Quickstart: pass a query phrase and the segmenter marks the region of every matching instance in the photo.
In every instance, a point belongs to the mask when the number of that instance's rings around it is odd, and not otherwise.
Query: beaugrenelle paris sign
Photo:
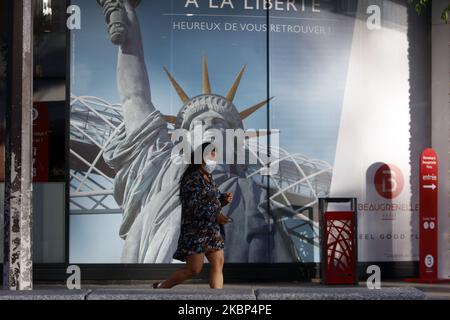
[[[177,196],[180,173],[168,159],[179,141],[175,139],[180,129],[190,133],[198,119],[222,133],[231,129],[256,130],[248,136],[245,154],[256,156],[256,162],[221,167],[214,174],[222,189],[236,193],[233,205],[224,209],[235,222],[225,227],[227,246],[225,253],[226,262],[247,263],[306,263],[319,261],[317,202],[320,197],[357,197],[359,204],[359,261],[413,261],[418,259],[418,200],[411,177],[415,169],[413,150],[421,149],[427,140],[427,128],[419,121],[412,121],[410,105],[410,72],[408,26],[407,8],[393,1],[378,2],[368,1],[118,1],[98,1],[76,0],[70,2],[83,18],[79,28],[71,28],[71,126],[70,263],[171,263],[176,244],[181,212]],[[272,175],[266,175],[261,160],[270,155],[277,159],[278,170]],[[149,114],[141,114],[139,104],[146,100],[153,111]],[[270,16],[272,28],[266,25],[266,9],[274,12]],[[220,25],[211,30],[201,25]],[[272,32],[268,43],[267,35],[259,30]],[[188,28],[195,23],[200,28]],[[259,25],[267,29],[255,29]]]

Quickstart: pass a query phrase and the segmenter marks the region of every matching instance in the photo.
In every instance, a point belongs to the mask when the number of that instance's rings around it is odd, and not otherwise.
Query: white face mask
[[[205,161],[205,165],[204,167],[207,172],[211,174],[214,171],[217,164],[218,163],[214,160],[211,160],[209,159]]]

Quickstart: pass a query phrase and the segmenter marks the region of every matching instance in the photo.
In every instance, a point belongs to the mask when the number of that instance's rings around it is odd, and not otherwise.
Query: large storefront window
[[[235,201],[223,211],[234,218],[234,223],[226,226],[226,261],[230,263],[319,263],[318,215],[317,204],[319,197],[335,196],[357,197],[359,201],[359,257],[361,261],[412,262],[417,260],[417,189],[413,186],[419,152],[430,143],[427,122],[419,122],[418,114],[429,113],[429,101],[413,92],[429,90],[420,80],[411,78],[415,67],[426,71],[428,67],[419,57],[417,48],[409,46],[412,39],[426,48],[428,34],[422,30],[427,20],[414,15],[405,4],[394,1],[268,1],[266,11],[262,1],[129,1],[72,1],[74,17],[81,13],[82,26],[71,31],[70,166],[70,263],[171,263],[177,244],[180,220],[180,204],[177,196],[179,173],[173,173],[169,157],[175,144],[171,139],[179,129],[193,130],[196,118],[213,129],[256,129],[259,133],[246,143],[249,154],[259,145],[256,164],[224,166],[214,174],[222,190],[235,192]],[[267,174],[264,159],[271,159],[276,169]],[[236,80],[236,72],[246,66]]]

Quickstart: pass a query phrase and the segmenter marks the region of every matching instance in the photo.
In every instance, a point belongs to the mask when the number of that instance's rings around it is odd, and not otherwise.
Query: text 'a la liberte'
[[[285,1],[279,0],[240,0],[236,2],[236,0],[186,0],[185,4],[185,8],[200,8],[206,6],[210,9],[233,9],[256,10],[267,10],[284,11],[303,12],[307,11],[316,12],[320,12],[320,0],[289,0]]]

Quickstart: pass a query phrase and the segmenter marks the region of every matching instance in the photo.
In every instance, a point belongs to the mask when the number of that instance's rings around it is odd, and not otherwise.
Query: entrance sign
[[[436,153],[433,149],[427,149],[421,154],[420,173],[420,242],[419,246],[420,254],[420,279],[428,279],[430,280],[437,279],[438,253],[438,166],[438,157]]]
[[[439,161],[437,153],[432,149],[425,149],[421,155],[420,164],[420,232],[419,248],[420,266],[419,268],[420,274],[419,279],[408,279],[405,281],[412,282],[433,283],[450,281],[450,280],[442,280],[438,279],[438,194],[439,188],[438,171]]]

